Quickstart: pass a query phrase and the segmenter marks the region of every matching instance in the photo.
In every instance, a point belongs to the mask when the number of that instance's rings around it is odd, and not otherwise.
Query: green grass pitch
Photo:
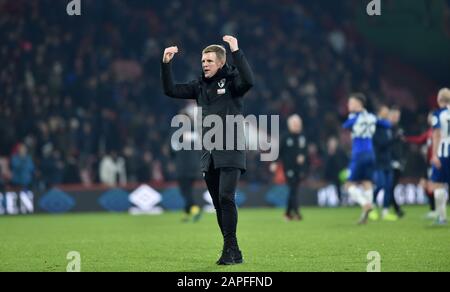
[[[245,261],[242,265],[223,267],[214,265],[222,247],[214,214],[205,214],[199,223],[181,223],[182,214],[177,212],[168,213],[158,216],[132,216],[124,214],[37,215],[18,217],[0,217],[0,271],[66,271],[68,251],[76,251],[81,254],[81,271],[132,271],[225,272],[310,271],[366,271],[368,263],[367,253],[376,250],[381,256],[381,271],[450,271],[450,227],[432,227],[430,222],[423,219],[427,207],[406,207],[406,218],[396,222],[371,222],[366,226],[359,226],[355,224],[360,212],[358,208],[325,209],[307,208],[303,210],[305,220],[301,222],[284,222],[281,209],[240,209],[238,234]]]

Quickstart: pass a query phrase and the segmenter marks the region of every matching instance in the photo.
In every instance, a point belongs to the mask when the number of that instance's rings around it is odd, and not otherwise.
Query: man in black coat
[[[340,177],[340,172],[347,167],[348,163],[348,158],[344,151],[339,147],[339,142],[337,137],[333,136],[327,140],[327,152],[325,158],[325,162],[324,179],[329,183],[335,186],[338,196],[340,202],[342,205],[342,194],[341,189],[342,185]]]
[[[395,187],[398,185],[405,166],[404,147],[403,137],[404,135],[404,131],[400,124],[401,116],[401,112],[400,108],[393,106],[395,107],[391,107],[389,115],[389,120],[392,124],[392,133],[393,137],[392,148],[392,165],[393,171],[392,198],[392,203],[396,213],[399,218],[402,218],[405,214],[403,210],[396,200],[395,195]]]
[[[243,110],[243,97],[253,86],[253,75],[250,67],[243,53],[239,48],[237,39],[231,36],[224,36],[223,40],[230,46],[235,66],[231,66],[226,63],[226,51],[224,47],[217,45],[209,46],[202,51],[202,75],[199,79],[183,84],[175,84],[172,77],[170,62],[178,51],[178,47],[170,47],[165,49],[161,69],[163,87],[166,95],[173,98],[197,100],[197,104],[202,110],[202,121],[214,115],[219,116],[224,126],[227,116],[242,116]],[[224,246],[221,258],[216,263],[220,265],[238,264],[243,262],[242,255],[239,249],[236,235],[237,219],[237,210],[235,202],[235,194],[240,176],[246,169],[246,160],[245,149],[236,148],[236,144],[245,141],[243,123],[238,125],[238,129],[235,133],[234,150],[228,150],[224,147],[217,149],[207,149],[203,146],[201,161],[201,169],[216,210],[218,222],[224,239]],[[203,126],[203,135],[207,134],[211,127]],[[226,132],[222,131],[222,138],[226,137]]]
[[[286,221],[296,220],[301,221],[302,217],[299,211],[299,206],[297,196],[298,189],[300,181],[306,176],[308,162],[307,161],[307,141],[306,137],[303,133],[303,122],[299,115],[294,114],[288,118],[288,133],[283,136],[280,140],[280,159],[283,165],[284,172],[288,187],[289,187],[289,192],[285,217]]]

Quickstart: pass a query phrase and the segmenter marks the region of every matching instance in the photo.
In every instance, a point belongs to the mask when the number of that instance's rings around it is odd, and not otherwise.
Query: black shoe
[[[293,216],[293,220],[296,221],[301,221],[303,220],[303,216],[299,213],[297,213]]]
[[[405,215],[404,211],[400,209],[401,210],[396,211],[396,213],[399,218],[403,218]]]
[[[237,248],[228,248],[224,250],[223,249],[222,255],[218,261],[215,263],[218,265],[232,265],[239,264],[243,263],[243,259],[241,251]]]

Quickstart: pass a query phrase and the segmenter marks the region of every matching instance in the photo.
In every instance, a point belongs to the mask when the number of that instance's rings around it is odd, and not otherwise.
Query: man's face
[[[224,62],[219,60],[217,57],[216,53],[212,52],[210,52],[202,55],[202,68],[206,79],[207,78],[212,78],[217,72],[220,69],[224,66]]]
[[[21,144],[18,149],[18,152],[20,156],[26,156],[27,154],[27,149],[25,145]]]
[[[358,99],[354,98],[350,98],[348,101],[348,108],[349,112],[353,113],[360,112],[362,111],[363,107],[361,103]]]
[[[302,132],[303,124],[302,126],[302,121],[299,117],[295,116],[293,117],[291,117],[288,121],[288,128],[291,133],[295,133],[297,134]]]
[[[383,106],[379,109],[378,116],[383,119],[388,119],[389,115],[389,108],[385,106]]]
[[[390,120],[392,124],[396,125],[400,122],[401,116],[401,112],[398,110],[391,110],[389,116],[389,120]]]
[[[338,142],[336,138],[330,138],[328,141],[327,147],[329,155],[330,154],[334,154],[336,151],[338,144]]]

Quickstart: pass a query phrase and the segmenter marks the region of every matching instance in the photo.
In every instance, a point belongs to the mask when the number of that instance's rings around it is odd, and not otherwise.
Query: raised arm
[[[196,87],[195,82],[188,83],[184,84],[174,84],[173,77],[171,65],[171,61],[176,53],[178,53],[178,47],[170,47],[165,49],[161,66],[161,76],[164,93],[168,96],[173,98],[184,99],[197,99],[196,92]]]
[[[358,116],[355,114],[350,114],[348,119],[346,120],[342,126],[345,129],[351,129],[354,125],[356,122]]]
[[[427,142],[431,135],[430,136],[430,131],[428,131],[418,136],[409,136],[405,137],[405,140],[409,143],[421,145],[427,143]]]
[[[441,164],[440,160],[438,156],[438,151],[440,144],[441,135],[439,127],[435,129],[433,129],[432,140],[432,155],[431,162],[435,167],[439,169],[441,168]]]
[[[439,157],[438,152],[439,146],[440,148],[441,133],[440,112],[438,111],[433,113],[432,122],[432,153],[431,162],[436,168],[440,169],[442,166]]]
[[[242,96],[252,88],[254,84],[254,78],[253,73],[249,64],[243,52],[239,48],[237,38],[227,35],[223,37],[224,41],[229,44],[232,54],[234,63],[239,73],[239,74],[234,80],[234,88],[238,96]]]

